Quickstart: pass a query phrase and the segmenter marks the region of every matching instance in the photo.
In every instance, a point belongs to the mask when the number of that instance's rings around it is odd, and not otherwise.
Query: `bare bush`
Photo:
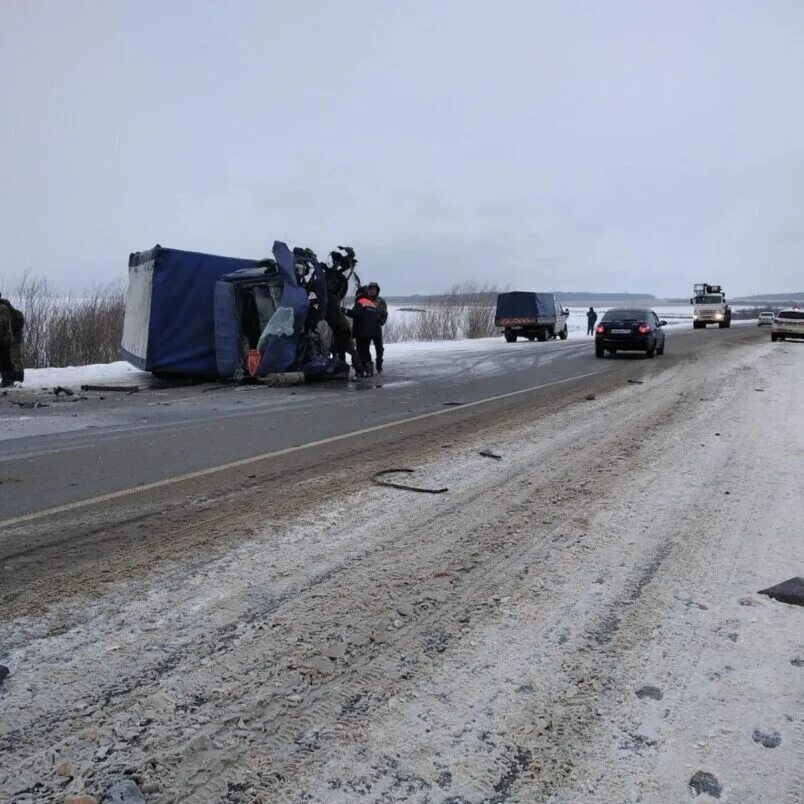
[[[82,296],[59,295],[46,278],[25,274],[8,295],[13,304],[24,313],[25,321],[23,356],[26,368],[57,367],[109,362],[118,359],[125,311],[125,296],[122,286],[118,283],[94,288]]]
[[[490,337],[497,333],[494,318],[497,290],[491,285],[478,286],[472,283],[466,283],[453,286],[446,294],[426,301],[420,312],[410,313],[411,317],[403,319],[392,314],[384,330],[384,337],[387,342],[412,341],[438,341]]]

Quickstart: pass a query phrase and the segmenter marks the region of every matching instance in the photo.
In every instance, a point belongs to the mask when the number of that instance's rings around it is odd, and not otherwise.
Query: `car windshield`
[[[719,295],[701,295],[696,297],[695,298],[695,304],[718,304],[722,302],[722,297]]]
[[[781,319],[794,320],[804,320],[804,311],[790,310],[782,311],[778,314],[777,318]]]
[[[602,320],[605,321],[645,321],[649,319],[649,311],[643,310],[614,309],[606,312]]]

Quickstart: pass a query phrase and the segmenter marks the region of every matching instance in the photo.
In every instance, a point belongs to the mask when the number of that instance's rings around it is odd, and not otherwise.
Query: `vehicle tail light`
[[[640,324],[638,330],[639,334],[643,335],[647,334],[651,332],[651,328],[649,325],[645,324]]]
[[[596,326],[596,333],[601,334],[605,333],[605,327],[601,324]]]

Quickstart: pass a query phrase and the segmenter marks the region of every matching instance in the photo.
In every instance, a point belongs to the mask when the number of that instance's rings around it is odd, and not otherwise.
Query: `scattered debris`
[[[688,785],[696,796],[707,794],[715,798],[719,799],[722,792],[722,786],[717,778],[714,774],[704,771],[697,771],[691,778]]]
[[[791,663],[793,666],[800,667],[804,667],[804,657],[798,657],[798,656],[791,659]]]
[[[81,390],[85,392],[110,392],[135,393],[141,390],[140,386],[136,385],[81,385]]]
[[[719,437],[721,435],[720,432],[716,432],[713,434],[717,437]]]
[[[798,576],[789,579],[775,586],[763,590],[759,590],[759,594],[765,595],[781,602],[793,605],[804,606],[804,577]]]
[[[448,492],[448,488],[429,489],[380,480],[379,478],[388,474],[403,473],[412,474],[415,470],[404,468],[395,468],[378,471],[372,478],[372,482],[377,485],[402,490],[432,494],[440,494]]]
[[[502,460],[502,456],[496,454],[486,450],[478,452],[480,456],[492,459],[499,461]]]
[[[466,403],[454,401],[450,401],[448,402],[443,402],[442,405],[445,406],[461,406],[465,404]]]
[[[443,571],[438,571],[433,574],[434,578],[458,578],[458,573],[451,570],[441,570]]]
[[[754,390],[757,392],[764,392],[764,389],[760,388],[755,388]]]
[[[768,732],[764,732],[759,729],[754,729],[752,737],[753,741],[761,745],[766,748],[772,749],[777,747],[781,744],[782,740],[781,734],[777,731]]]
[[[630,384],[644,384],[643,381],[631,379],[629,379],[626,381]]]
[[[36,409],[44,407],[49,407],[50,404],[39,401],[19,401],[13,400],[11,404],[21,408],[30,409]]]
[[[585,400],[589,401],[593,401],[596,399],[596,395],[591,393],[585,396]]]
[[[63,393],[66,396],[71,397],[74,395],[74,391],[72,389],[60,386],[58,386],[53,388],[53,394],[58,397]]]
[[[56,774],[63,777],[67,777],[71,778],[75,775],[74,770],[72,766],[69,762],[62,762],[56,766],[55,770]]]
[[[658,687],[647,685],[637,690],[635,694],[640,699],[644,699],[646,698],[659,701],[663,699],[663,693]]]

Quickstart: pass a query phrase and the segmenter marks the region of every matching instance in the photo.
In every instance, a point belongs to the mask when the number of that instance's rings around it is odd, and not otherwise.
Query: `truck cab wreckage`
[[[309,248],[290,248],[281,241],[274,242],[271,259],[243,260],[157,247],[129,255],[129,278],[121,353],[124,360],[157,376],[178,376],[286,384],[315,379],[348,378],[349,370],[344,354],[354,353],[348,319],[342,308],[352,278],[359,285],[356,273],[357,258],[352,247],[340,247],[331,253],[332,265],[325,264]]]

